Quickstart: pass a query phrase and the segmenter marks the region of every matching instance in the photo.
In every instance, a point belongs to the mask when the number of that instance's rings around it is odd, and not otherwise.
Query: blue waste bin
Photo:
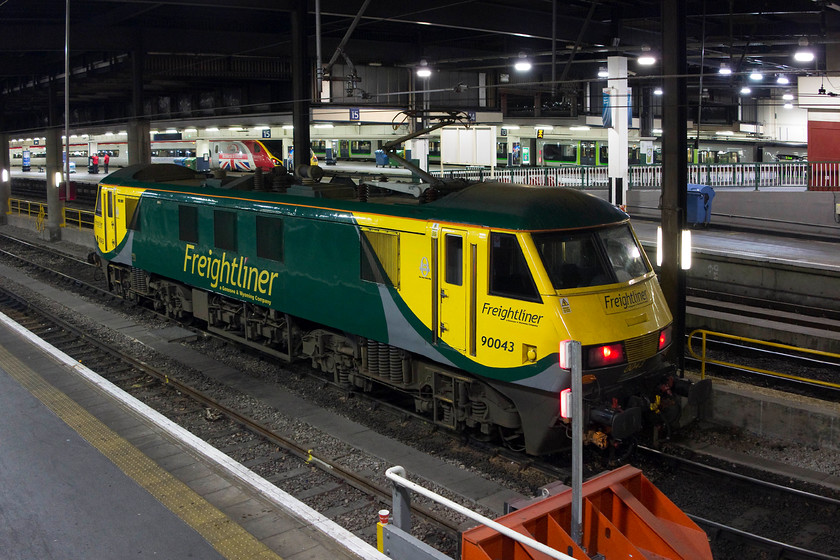
[[[376,165],[377,167],[381,166],[386,167],[390,165],[389,156],[382,150],[375,150]]]
[[[336,165],[338,159],[335,157],[335,153],[332,147],[325,148],[325,161],[326,165]]]
[[[699,225],[708,226],[710,222],[712,201],[715,195],[713,188],[707,185],[695,184],[687,184],[686,222],[693,225]]]

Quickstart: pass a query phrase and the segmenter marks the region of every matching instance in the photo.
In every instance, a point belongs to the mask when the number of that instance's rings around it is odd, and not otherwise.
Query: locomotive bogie
[[[559,391],[570,386],[569,374],[557,362],[559,340],[579,339],[584,347],[584,372],[597,380],[597,388],[587,403],[587,415],[605,433],[623,436],[636,428],[635,394],[652,400],[670,370],[662,357],[669,344],[670,315],[655,276],[624,213],[598,199],[574,190],[480,183],[423,205],[402,197],[365,202],[250,191],[210,187],[186,169],[153,167],[117,171],[101,186],[95,228],[100,258],[107,266],[111,288],[122,296],[146,298],[172,317],[204,320],[209,330],[287,360],[304,359],[342,385],[368,391],[385,386],[441,426],[512,440],[519,437],[528,453],[541,454],[565,447],[567,427],[559,417]]]

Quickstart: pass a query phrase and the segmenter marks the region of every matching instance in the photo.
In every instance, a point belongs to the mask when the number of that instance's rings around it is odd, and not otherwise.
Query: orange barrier
[[[647,479],[640,470],[628,465],[601,475],[583,483],[583,528],[582,547],[575,544],[569,535],[571,520],[571,489],[526,506],[495,520],[499,523],[530,537],[578,560],[590,560],[596,553],[608,558],[627,558],[713,560],[706,534]],[[529,560],[542,559],[547,557],[483,525],[462,533],[462,560]]]

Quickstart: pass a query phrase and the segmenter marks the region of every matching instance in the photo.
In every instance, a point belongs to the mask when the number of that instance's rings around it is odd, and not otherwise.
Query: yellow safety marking
[[[57,389],[7,351],[0,345],[0,363],[11,376],[127,475],[138,483],[167,508],[183,520],[204,538],[224,557],[232,560],[249,559],[282,560],[283,559],[186,485],[167,472],[123,438],[111,430],[62,392]]]

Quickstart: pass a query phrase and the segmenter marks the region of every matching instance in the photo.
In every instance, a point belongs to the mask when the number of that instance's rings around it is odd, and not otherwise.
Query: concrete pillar
[[[146,120],[134,120],[129,123],[127,132],[128,152],[128,165],[151,163],[150,130],[150,123]]]
[[[610,181],[609,201],[617,206],[622,207],[626,205],[626,194],[629,176],[628,169],[628,117],[630,113],[627,76],[627,57],[611,56],[607,58],[608,66],[608,85],[610,97],[610,104],[613,112],[612,119],[612,126],[608,128],[608,170]]]
[[[310,76],[310,61],[308,51],[307,2],[296,2],[296,8],[292,13],[292,78],[294,141],[294,160],[293,165],[296,170],[299,165],[310,165],[310,100],[312,96]]]
[[[61,229],[64,217],[64,205],[59,196],[59,185],[62,180],[62,158],[63,148],[61,136],[61,129],[57,127],[52,127],[46,130],[46,183],[48,214],[46,230],[49,241],[59,241],[61,237]]]
[[[686,0],[661,0],[663,49],[662,66],[663,83],[662,188],[662,202],[661,219],[663,235],[660,281],[664,295],[673,315],[673,327],[670,357],[682,372],[685,364],[685,315],[686,271],[682,269],[680,259],[682,238],[686,223],[687,177],[686,155],[687,151],[687,134],[686,41]]]
[[[8,223],[8,216],[10,209],[9,203],[11,179],[11,163],[9,153],[9,139],[8,134],[0,132],[0,225],[4,225]]]

